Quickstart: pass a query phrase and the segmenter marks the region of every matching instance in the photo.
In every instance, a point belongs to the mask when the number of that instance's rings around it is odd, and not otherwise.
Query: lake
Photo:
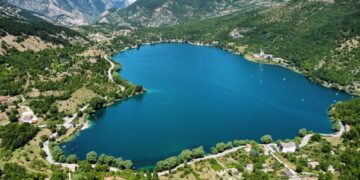
[[[301,128],[323,133],[332,133],[332,127],[327,112],[329,105],[337,101],[348,99],[352,97],[341,92],[316,85],[310,82],[303,76],[288,69],[273,65],[268,65],[251,62],[246,60],[241,56],[235,55],[217,48],[197,46],[186,44],[167,43],[153,46],[147,45],[143,46],[139,49],[131,49],[117,55],[113,58],[123,65],[120,75],[135,84],[142,85],[149,91],[145,94],[117,103],[99,112],[96,118],[92,119],[92,127],[79,133],[75,139],[61,145],[66,153],[76,153],[81,158],[85,158],[87,152],[94,150],[99,154],[103,153],[132,160],[136,168],[154,165],[158,161],[179,153],[184,149],[204,146],[207,151],[218,142],[239,139],[249,139],[258,140],[265,134],[270,134],[275,139],[283,139],[295,137]]]

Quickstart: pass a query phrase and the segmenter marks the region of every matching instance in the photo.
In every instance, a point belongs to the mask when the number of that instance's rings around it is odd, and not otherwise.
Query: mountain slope
[[[122,25],[124,24],[134,26],[156,27],[162,25],[173,25],[186,20],[195,19],[202,19],[221,16],[229,14],[233,12],[242,10],[246,11],[265,6],[270,6],[278,4],[278,1],[268,0],[194,0],[139,0],[124,9],[113,10],[106,16],[109,23],[116,25]]]
[[[9,3],[21,8],[36,12],[51,18],[57,22],[64,25],[84,25],[89,24],[93,22],[103,13],[107,10],[111,8],[122,8],[127,6],[132,2],[128,0],[73,0],[5,0]]]
[[[56,47],[60,47],[69,43],[75,41],[82,39],[80,34],[67,28],[59,26],[54,25],[43,19],[44,17],[32,13],[4,3],[0,3],[0,43],[1,45],[0,50],[0,54],[3,54],[12,49],[20,51],[24,51],[28,50],[39,51],[48,48]]]

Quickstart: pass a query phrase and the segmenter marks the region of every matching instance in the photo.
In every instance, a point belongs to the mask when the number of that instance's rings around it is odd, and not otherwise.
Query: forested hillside
[[[79,33],[74,31],[67,28],[55,25],[45,20],[38,15],[28,11],[20,9],[10,5],[5,4],[0,2],[0,41],[1,45],[0,50],[0,54],[2,54],[9,50],[14,49],[22,51],[29,50],[36,50],[34,51],[42,50],[47,48],[60,47],[71,43],[82,42],[85,38]]]
[[[280,5],[281,1],[271,0],[235,0],[237,1],[229,0],[139,0],[130,6],[124,9],[115,10],[111,11],[106,17],[109,23],[116,26],[125,24],[127,25],[139,27],[155,27],[163,25],[172,25],[189,20],[210,18],[222,16],[238,11],[248,11],[263,7],[274,6]]]
[[[338,87],[342,89],[348,88],[351,92],[355,87],[359,88],[360,76],[360,49],[359,45],[360,35],[360,2],[353,0],[338,1],[332,2],[299,0],[301,1],[292,1],[284,5],[269,8],[262,10],[261,9],[249,12],[242,12],[234,13],[224,17],[199,21],[193,21],[175,26],[157,28],[140,31],[141,36],[146,36],[147,40],[153,38],[158,40],[160,37],[164,39],[180,39],[210,43],[213,41],[218,41],[222,47],[228,48],[241,47],[247,47],[244,53],[250,52],[256,53],[263,48],[265,52],[287,60],[295,66],[305,71],[305,73],[316,81],[326,81],[330,83],[335,83],[344,86],[349,85],[353,87]],[[231,36],[235,33],[237,36]]]
[[[57,169],[51,169],[51,165],[44,159],[46,155],[42,149],[44,141],[49,139],[51,134],[55,134],[60,137],[67,137],[81,128],[90,114],[106,105],[120,99],[126,98],[136,93],[140,93],[144,89],[133,85],[120,77],[117,73],[111,74],[119,68],[118,64],[111,68],[110,62],[105,59],[106,52],[97,48],[96,44],[87,39],[85,35],[65,27],[55,25],[43,19],[40,15],[5,4],[0,3],[0,41],[1,45],[0,52],[0,176],[6,179],[42,179],[46,176],[51,176]],[[61,141],[52,137],[52,148],[58,148],[56,141]],[[65,129],[64,121],[70,117],[74,118]],[[74,162],[71,155],[68,162]]]

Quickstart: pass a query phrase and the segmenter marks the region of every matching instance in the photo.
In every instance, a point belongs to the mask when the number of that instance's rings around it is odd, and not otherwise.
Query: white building
[[[24,122],[31,123],[31,122],[33,119],[33,113],[29,112],[26,112],[22,113],[20,120],[22,122]]]
[[[287,142],[289,143],[284,142],[280,142],[279,147],[281,152],[286,153],[291,153],[296,151],[296,144],[293,142]]]
[[[271,54],[265,54],[264,50],[262,49],[260,49],[260,53],[258,54],[253,54],[254,57],[257,58],[269,59],[269,60],[273,59],[273,55]]]
[[[312,167],[310,168],[315,169],[318,165],[319,167],[319,162],[315,161],[312,161],[308,163],[309,167]]]
[[[246,166],[246,170],[250,173],[254,172],[253,171],[253,164],[247,164]]]

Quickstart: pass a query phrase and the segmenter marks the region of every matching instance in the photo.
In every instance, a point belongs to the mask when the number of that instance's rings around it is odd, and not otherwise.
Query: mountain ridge
[[[41,14],[50,18],[59,24],[68,26],[75,25],[87,25],[91,24],[97,20],[101,14],[108,10],[112,8],[124,8],[133,3],[133,0],[81,0],[77,1],[67,0],[5,0],[6,2],[18,7]]]

